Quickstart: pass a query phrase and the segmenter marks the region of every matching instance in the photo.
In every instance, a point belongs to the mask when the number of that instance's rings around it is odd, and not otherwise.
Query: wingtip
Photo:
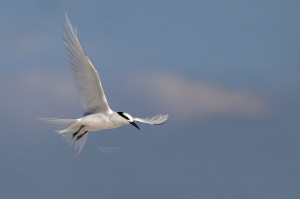
[[[163,120],[161,123],[154,124],[157,125],[161,125],[166,123],[168,119],[169,115],[170,114],[161,114],[160,117],[164,119]]]
[[[64,13],[66,20],[69,20],[69,18],[66,12]]]
[[[168,120],[169,114],[166,114],[161,116],[164,117],[164,122],[162,123],[164,123]]]
[[[66,12],[65,13],[65,26],[72,26],[72,24],[69,17],[68,16]]]

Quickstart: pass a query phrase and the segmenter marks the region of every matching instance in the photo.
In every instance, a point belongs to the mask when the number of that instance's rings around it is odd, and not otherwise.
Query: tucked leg
[[[85,131],[84,133],[77,136],[76,141],[82,138],[88,131]]]
[[[76,135],[77,135],[84,126],[83,124],[79,129],[79,130],[74,133],[73,134],[72,140]]]

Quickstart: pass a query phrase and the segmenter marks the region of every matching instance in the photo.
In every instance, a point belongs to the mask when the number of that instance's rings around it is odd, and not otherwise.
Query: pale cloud
[[[151,105],[157,109],[154,111],[160,111],[172,114],[172,117],[182,119],[191,119],[192,117],[201,118],[231,117],[258,118],[264,115],[267,109],[267,104],[265,99],[262,95],[255,92],[245,91],[238,91],[215,84],[205,82],[188,80],[179,76],[165,75],[140,75],[140,76],[131,77],[129,82],[127,82],[128,88],[123,84],[125,80],[121,80],[122,84],[116,82],[115,90],[130,92],[134,99],[139,100],[146,105]],[[10,78],[14,79],[14,83],[9,85],[3,83],[0,87],[2,93],[7,93],[2,98],[1,108],[2,112],[14,118],[18,118],[21,120],[25,120],[29,118],[44,117],[65,117],[69,112],[78,111],[80,115],[82,110],[80,104],[78,96],[73,81],[71,73],[67,71],[63,73],[54,73],[43,71],[31,71]]]
[[[262,95],[255,92],[245,91],[238,91],[219,85],[206,82],[188,80],[179,76],[165,75],[143,75],[129,82],[129,88],[131,88],[140,95],[146,95],[147,103],[156,103],[152,105],[159,106],[173,113],[178,117],[183,118],[188,118],[196,116],[203,118],[222,117],[231,116],[235,117],[256,118],[262,116],[266,111],[267,106],[264,98]]]
[[[51,73],[36,71],[31,71],[33,72],[23,74],[21,77],[19,81],[25,89],[29,92],[33,94],[37,94],[34,96],[45,96],[50,97],[50,98],[55,100],[59,100],[63,102],[71,102],[71,103],[75,101],[74,98],[76,96],[75,87],[73,86],[73,82],[72,78],[70,74],[62,73]]]
[[[2,84],[0,87],[1,92],[6,94],[2,97],[1,110],[8,116],[21,121],[34,120],[38,117],[42,117],[65,116],[67,112],[80,105],[77,95],[75,87],[73,84],[72,76],[69,74],[63,73],[65,74],[37,71],[31,71],[11,77],[9,78],[14,81],[5,80],[6,84]],[[9,83],[13,81],[13,85]]]
[[[17,38],[13,41],[10,44],[11,49],[14,49],[15,52],[21,54],[34,53],[41,50],[42,49],[46,48],[49,42],[48,40],[49,40],[46,36],[38,33],[27,33],[21,37]]]

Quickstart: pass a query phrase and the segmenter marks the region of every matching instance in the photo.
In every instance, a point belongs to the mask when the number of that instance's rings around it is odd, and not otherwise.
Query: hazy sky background
[[[152,1],[136,0],[128,1],[118,0],[20,1],[12,0],[2,2],[0,8],[1,63],[0,72],[1,111],[0,116],[1,133],[0,138],[0,198],[52,198],[103,198],[107,199],[122,198],[135,199],[170,198],[177,199],[188,198],[223,199],[244,198],[279,199],[283,198],[300,199],[300,5],[300,1],[259,0],[255,1]],[[163,126],[141,125],[141,132],[131,126],[90,134],[80,157],[54,132],[55,127],[36,121],[38,117],[76,118],[81,116],[82,111],[68,65],[66,52],[60,34],[63,29],[65,11],[76,28],[84,47],[99,73],[111,108],[116,111],[124,111],[136,116],[143,117],[163,113],[170,113],[169,121]]]

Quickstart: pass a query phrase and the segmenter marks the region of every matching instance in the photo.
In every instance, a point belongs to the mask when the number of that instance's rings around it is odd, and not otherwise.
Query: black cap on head
[[[140,129],[136,123],[131,119],[128,117],[129,114],[122,112],[117,112],[119,115],[125,119],[132,125],[140,130]],[[131,115],[130,117],[132,118]]]

